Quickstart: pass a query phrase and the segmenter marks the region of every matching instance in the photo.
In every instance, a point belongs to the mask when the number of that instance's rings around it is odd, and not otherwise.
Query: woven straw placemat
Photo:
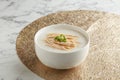
[[[21,31],[17,39],[16,43],[16,47],[17,53],[21,61],[33,72],[46,80],[120,80],[120,35],[120,18],[118,15],[108,14],[108,13],[93,11],[82,10],[78,11],[67,11],[54,13],[38,19],[27,26]],[[84,29],[89,33],[91,40],[90,49],[89,54],[85,61],[80,65],[74,68],[66,70],[60,70],[52,69],[43,65],[38,59],[35,53],[34,46],[34,36],[37,31],[42,28],[49,25],[53,24],[57,24],[58,23],[65,23],[78,26]]]

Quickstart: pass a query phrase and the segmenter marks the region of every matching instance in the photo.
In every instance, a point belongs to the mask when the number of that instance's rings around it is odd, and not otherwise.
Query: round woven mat
[[[82,10],[78,10],[80,11],[67,11],[54,13],[38,19],[27,26],[21,31],[17,39],[16,43],[16,47],[17,53],[20,59],[23,63],[28,68],[33,72],[46,80],[120,80],[120,49],[120,17],[116,15],[106,13],[102,12],[92,11]],[[91,44],[89,54],[86,60],[80,65],[74,68],[66,70],[60,70],[52,69],[43,65],[38,59],[35,53],[34,46],[34,36],[37,31],[42,28],[49,25],[53,24],[57,24],[58,23],[65,23],[73,25],[78,26],[86,30],[89,34],[91,38]]]

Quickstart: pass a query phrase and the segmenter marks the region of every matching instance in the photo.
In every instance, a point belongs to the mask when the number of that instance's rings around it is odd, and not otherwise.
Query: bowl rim
[[[89,46],[90,41],[90,37],[88,33],[86,32],[88,31],[86,31],[81,28],[77,26],[72,25],[63,23],[59,24],[55,24],[46,26],[42,28],[35,33],[34,40],[34,44],[36,45],[41,49],[48,52],[55,53],[59,53],[64,54],[69,53],[67,54],[74,53],[80,51],[80,50],[85,48],[85,47]],[[73,29],[73,27],[77,29],[75,30],[77,30],[86,37],[87,41],[87,42],[84,46],[79,48],[80,49],[76,49],[71,51],[59,52],[54,51],[43,48],[39,45],[37,40],[39,36],[39,32],[40,32],[45,29],[54,27],[55,26],[63,26],[61,25],[72,27]]]

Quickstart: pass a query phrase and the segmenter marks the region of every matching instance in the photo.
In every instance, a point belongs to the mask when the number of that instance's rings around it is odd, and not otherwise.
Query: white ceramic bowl
[[[40,61],[45,65],[52,68],[59,69],[67,69],[72,68],[78,65],[85,60],[85,59],[87,55],[89,50],[89,46],[90,40],[89,36],[86,31],[85,31],[79,27],[73,26],[74,25],[62,24],[54,24],[56,25],[51,25],[43,28],[38,31],[35,35],[34,40],[35,44],[35,48],[36,54]],[[57,28],[59,32],[59,29],[60,27],[72,29],[75,31],[79,32],[86,37],[87,41],[87,44],[83,47],[70,51],[57,52],[54,50],[49,50],[49,48],[43,48],[39,43],[38,41],[40,40],[37,40],[41,37],[39,36],[44,34],[42,33],[46,31],[48,32],[53,28]]]

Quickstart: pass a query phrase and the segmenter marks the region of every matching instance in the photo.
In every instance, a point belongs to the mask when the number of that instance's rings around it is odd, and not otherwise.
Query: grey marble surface
[[[16,54],[15,46],[16,38],[17,37],[19,32],[27,25],[38,18],[45,15],[59,11],[72,10],[93,10],[109,12],[113,13],[120,14],[120,1],[118,0],[0,0],[0,80],[45,80],[41,78],[33,73],[23,65],[19,59]]]

